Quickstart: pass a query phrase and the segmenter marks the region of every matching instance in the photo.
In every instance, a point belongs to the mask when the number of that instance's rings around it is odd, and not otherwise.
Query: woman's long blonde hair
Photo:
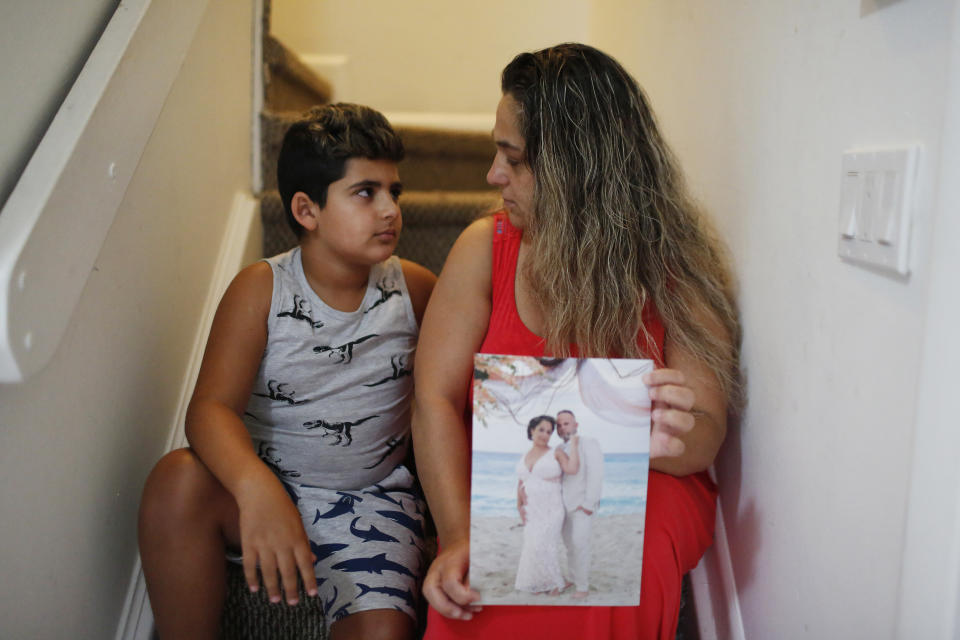
[[[557,356],[569,356],[569,344],[576,343],[581,357],[649,357],[638,344],[650,344],[650,336],[642,321],[642,310],[652,303],[672,341],[708,365],[733,408],[740,403],[738,352],[740,329],[732,291],[732,279],[724,251],[688,192],[677,162],[660,133],[642,90],[616,60],[592,47],[570,43],[519,55],[502,71],[502,90],[517,102],[520,129],[526,144],[526,158],[535,178],[533,217],[525,225],[532,244],[522,275],[541,308],[547,309],[545,335],[548,351]],[[703,317],[711,317],[727,334],[722,337],[703,326]]]

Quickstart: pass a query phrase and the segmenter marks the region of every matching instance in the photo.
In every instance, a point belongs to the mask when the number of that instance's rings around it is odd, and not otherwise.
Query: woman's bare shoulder
[[[493,238],[494,220],[493,216],[486,216],[476,220],[466,227],[460,235],[451,250],[451,256],[455,253],[481,253],[489,257],[491,247]]]
[[[469,285],[473,288],[479,285],[486,289],[489,285],[492,256],[493,222],[492,217],[484,217],[473,222],[462,232],[454,244],[449,253],[440,276],[441,281],[455,282]]]

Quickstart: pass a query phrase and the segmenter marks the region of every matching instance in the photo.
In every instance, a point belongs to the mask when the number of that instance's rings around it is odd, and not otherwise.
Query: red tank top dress
[[[621,639],[674,640],[678,620],[682,577],[695,566],[713,539],[717,491],[706,472],[680,478],[651,470],[649,475],[641,585],[641,602],[637,607],[591,607],[487,606],[468,622],[443,618],[433,608],[429,609],[425,640],[470,639],[510,640]],[[488,329],[480,350],[485,353],[544,356],[544,342],[524,325],[517,312],[514,285],[522,231],[511,225],[505,213],[494,215],[492,278],[492,308]],[[655,342],[648,355],[662,367],[665,331],[655,312],[644,313],[645,325]]]

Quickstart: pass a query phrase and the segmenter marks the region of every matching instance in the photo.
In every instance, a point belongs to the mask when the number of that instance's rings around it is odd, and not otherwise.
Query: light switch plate
[[[909,248],[914,202],[914,190],[920,148],[918,144],[901,147],[876,150],[850,151],[843,153],[838,232],[838,253],[841,258],[903,276],[909,275]]]

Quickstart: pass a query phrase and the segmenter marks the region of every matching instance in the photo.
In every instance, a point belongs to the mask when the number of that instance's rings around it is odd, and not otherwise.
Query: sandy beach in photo
[[[501,604],[618,606],[636,606],[639,600],[644,514],[598,516],[592,530],[592,560],[589,595],[584,599],[572,599],[573,588],[558,596],[518,592],[513,589],[522,545],[523,529],[518,518],[499,516],[471,517],[471,550],[470,583],[481,595],[481,603],[486,605]],[[567,577],[565,554],[561,552],[561,564]]]

